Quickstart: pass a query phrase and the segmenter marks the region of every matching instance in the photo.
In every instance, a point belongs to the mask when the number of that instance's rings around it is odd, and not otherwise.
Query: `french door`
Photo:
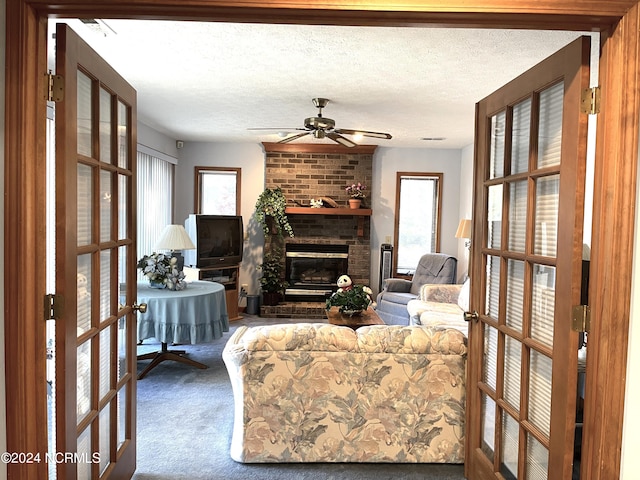
[[[571,329],[572,306],[580,304],[580,293],[587,121],[589,116],[580,109],[583,90],[588,89],[590,38],[583,36],[477,104],[476,128],[475,193],[471,308],[478,313],[470,328],[470,346],[468,362],[468,417],[467,472],[470,479],[568,479],[572,473],[576,399],[578,333]]]
[[[55,387],[56,417],[56,452],[76,453],[72,461],[57,462],[56,478],[67,479],[130,478],[135,468],[135,398],[136,392],[135,319],[131,306],[135,297],[135,206],[136,92],[66,25],[59,24],[56,29],[56,73],[64,78],[64,100],[56,104],[56,292],[64,301],[64,316],[56,322],[56,364]]]

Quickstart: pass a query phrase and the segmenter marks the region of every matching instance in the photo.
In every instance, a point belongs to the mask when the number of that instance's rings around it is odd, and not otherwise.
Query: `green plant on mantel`
[[[275,188],[268,188],[263,191],[258,198],[255,207],[256,211],[255,216],[256,220],[262,227],[265,235],[272,234],[282,236],[285,231],[290,237],[294,237],[293,230],[285,213],[286,203],[286,199],[280,187]]]

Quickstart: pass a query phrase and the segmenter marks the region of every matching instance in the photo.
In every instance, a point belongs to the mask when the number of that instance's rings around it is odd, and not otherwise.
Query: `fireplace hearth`
[[[322,301],[337,289],[336,283],[339,276],[348,272],[349,245],[343,244],[287,243],[286,248],[285,273],[289,287],[285,292],[285,300],[294,301]]]

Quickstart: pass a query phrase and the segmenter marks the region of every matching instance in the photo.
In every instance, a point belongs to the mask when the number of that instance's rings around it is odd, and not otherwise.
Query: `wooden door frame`
[[[373,0],[355,3],[343,0],[323,0],[310,6],[297,0],[282,0],[264,3],[252,0],[219,1],[161,0],[111,0],[92,5],[82,0],[6,0],[5,173],[5,268],[4,303],[7,424],[7,450],[15,452],[47,452],[43,305],[45,269],[44,256],[36,254],[45,250],[45,132],[46,104],[43,98],[45,89],[47,20],[49,16],[227,21],[240,22],[390,26],[457,26],[483,28],[524,28],[604,31],[601,64],[602,106],[597,133],[591,272],[591,293],[593,327],[588,358],[585,427],[587,462],[583,464],[584,478],[605,480],[619,477],[630,309],[640,106],[639,7],[636,0],[520,0],[436,0],[411,2],[410,7],[395,6],[391,1]],[[46,463],[7,465],[9,479],[46,479]]]

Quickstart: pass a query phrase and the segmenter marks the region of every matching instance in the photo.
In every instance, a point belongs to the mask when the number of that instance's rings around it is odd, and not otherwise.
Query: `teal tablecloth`
[[[148,283],[138,283],[137,290],[137,298],[138,304],[147,303],[147,312],[143,314],[138,314],[138,341],[153,338],[164,343],[188,343],[192,344],[209,342],[220,337],[229,330],[229,321],[227,313],[225,291],[223,285],[217,283],[204,281],[197,281],[188,284],[186,289],[179,291],[150,288]]]

